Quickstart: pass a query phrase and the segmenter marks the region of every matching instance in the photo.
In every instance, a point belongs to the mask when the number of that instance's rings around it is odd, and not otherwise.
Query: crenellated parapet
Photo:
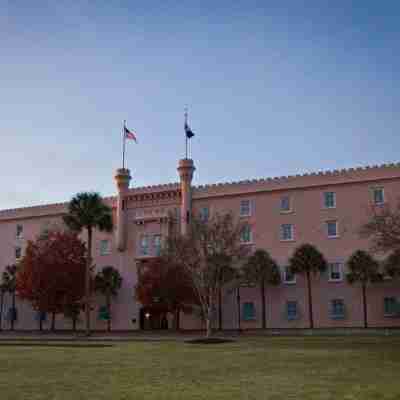
[[[296,189],[310,187],[320,187],[332,185],[347,184],[363,181],[377,181],[400,178],[400,163],[392,163],[372,166],[335,170],[322,171],[286,176],[267,178],[212,184],[195,186],[193,189],[193,198],[198,199],[210,197],[270,191]]]

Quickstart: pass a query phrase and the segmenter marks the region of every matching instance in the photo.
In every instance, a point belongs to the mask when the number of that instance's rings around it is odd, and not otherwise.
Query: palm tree
[[[96,228],[100,231],[111,232],[113,228],[112,217],[112,211],[110,207],[103,203],[101,196],[97,193],[93,193],[83,192],[76,195],[70,202],[68,206],[68,214],[63,217],[64,223],[72,230],[79,233],[86,229],[87,233],[87,258],[85,284],[85,306],[86,328],[86,334],[90,336],[90,309],[91,283],[92,249],[92,244],[93,232]]]
[[[310,327],[312,330],[314,326],[312,300],[311,274],[315,275],[326,270],[327,266],[327,263],[322,253],[314,246],[310,244],[303,244],[296,249],[289,261],[289,267],[293,273],[302,274],[306,274],[308,297],[309,319],[310,323]]]
[[[379,270],[380,267],[378,262],[368,253],[361,250],[356,250],[350,257],[347,263],[349,271],[347,275],[347,279],[350,284],[353,284],[357,282],[361,283],[362,291],[362,296],[364,316],[364,328],[368,328],[367,310],[367,306],[366,291],[367,287],[370,283],[382,281],[383,277]]]
[[[14,331],[14,325],[16,317],[16,285],[17,265],[7,265],[2,275],[2,290],[11,294],[12,298],[12,303],[10,319],[10,325],[11,323],[10,329]]]
[[[116,296],[122,284],[122,278],[118,270],[111,266],[107,266],[100,270],[95,277],[95,291],[99,292],[105,296],[106,302],[106,306],[108,314],[107,323],[107,329],[110,333],[111,329],[111,298]]]
[[[278,266],[268,252],[262,249],[257,249],[249,258],[247,262],[242,268],[244,279],[247,283],[253,284],[257,284],[260,286],[260,290],[262,310],[262,328],[265,329],[266,327],[266,285],[276,285],[280,283],[280,275]]]

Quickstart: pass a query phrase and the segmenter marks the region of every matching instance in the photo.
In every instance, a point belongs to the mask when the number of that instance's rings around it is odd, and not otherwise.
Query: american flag
[[[128,129],[124,126],[124,131],[126,140],[127,139],[134,140],[137,144],[137,139],[135,133],[134,133]]]

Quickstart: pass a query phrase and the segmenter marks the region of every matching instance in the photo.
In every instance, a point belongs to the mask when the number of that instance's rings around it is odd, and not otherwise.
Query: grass
[[[20,399],[41,400],[72,400],[173,399],[272,399],[344,399],[400,399],[400,337],[266,337],[241,339],[233,343],[209,345],[184,344],[172,341],[152,343],[140,342],[120,343],[101,349],[93,346],[81,347],[0,346],[0,398],[10,400]]]

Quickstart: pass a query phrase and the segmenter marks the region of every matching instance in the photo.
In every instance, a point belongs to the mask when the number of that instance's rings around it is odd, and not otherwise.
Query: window
[[[327,208],[335,208],[336,206],[336,194],[333,192],[324,192],[324,207]]]
[[[343,319],[345,316],[345,308],[344,301],[341,299],[335,299],[331,301],[331,318],[334,319]]]
[[[285,266],[283,269],[283,282],[287,284],[295,284],[296,282],[296,277],[292,270],[289,266]]]
[[[245,216],[250,216],[251,214],[251,204],[250,200],[242,200],[240,203],[240,216],[244,217]]]
[[[161,255],[161,235],[154,235],[154,247],[156,257]]]
[[[328,238],[335,238],[339,236],[338,233],[338,225],[337,221],[333,220],[334,221],[327,221],[326,224],[327,228],[327,232]]]
[[[255,307],[253,302],[247,302],[243,303],[243,319],[244,321],[248,321],[255,320]]]
[[[293,237],[294,237],[293,232],[293,225],[291,224],[282,224],[281,227],[281,240],[284,241],[289,241],[294,240]]]
[[[22,251],[21,247],[16,247],[15,250],[15,259],[18,260],[22,257]]]
[[[205,207],[201,208],[199,217],[202,222],[207,222],[209,219],[209,209],[208,207]]]
[[[100,243],[100,255],[105,255],[110,254],[110,244],[109,240],[101,240]]]
[[[384,203],[384,192],[383,188],[374,188],[373,191],[373,200],[375,205],[380,205]]]
[[[294,320],[298,318],[298,308],[297,301],[287,301],[286,306],[286,311],[287,319],[290,320]]]
[[[16,227],[16,237],[17,239],[21,239],[23,236],[23,225],[18,224]]]
[[[252,241],[252,235],[251,228],[249,225],[245,225],[242,230],[240,236],[240,241],[243,243],[251,243]]]
[[[147,235],[143,235],[140,240],[140,254],[143,255],[147,255],[149,254],[148,243],[148,237]]]
[[[281,212],[287,212],[291,211],[291,200],[289,196],[282,196],[280,202],[280,208]]]
[[[340,263],[334,262],[336,263],[329,263],[328,265],[329,281],[335,282],[340,281],[342,281],[343,277],[342,269],[343,265]]]
[[[395,297],[385,297],[384,300],[384,315],[387,316],[394,316],[399,315],[400,309],[400,308]]]

